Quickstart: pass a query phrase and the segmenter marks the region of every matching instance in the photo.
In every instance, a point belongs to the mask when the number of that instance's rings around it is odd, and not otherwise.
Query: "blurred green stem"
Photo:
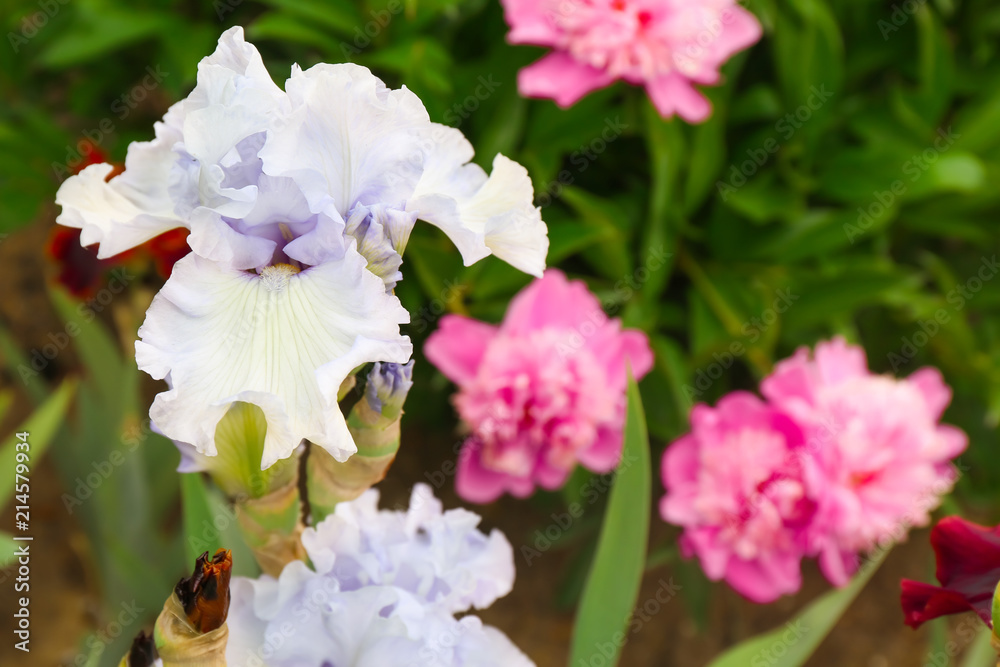
[[[729,335],[735,339],[741,338],[743,323],[740,318],[717,289],[703,269],[689,253],[682,253],[679,258],[679,264],[691,280],[695,287],[721,322]],[[769,360],[763,352],[756,348],[748,347],[746,357],[759,376],[763,377],[769,373],[771,369]]]
[[[656,248],[673,255],[676,251],[675,235],[671,233],[671,221],[668,213],[672,194],[676,200],[676,183],[684,147],[684,140],[677,122],[663,120],[655,108],[647,99],[642,104],[645,114],[645,136],[650,158],[651,183],[646,233],[643,239],[643,249],[648,252]],[[669,265],[651,275],[650,283],[643,294],[652,302],[656,301],[668,284],[671,266]]]

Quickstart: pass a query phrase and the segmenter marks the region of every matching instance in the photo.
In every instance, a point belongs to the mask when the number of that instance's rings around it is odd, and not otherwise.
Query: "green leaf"
[[[36,410],[0,447],[0,470],[6,471],[0,478],[0,507],[7,502],[15,488],[16,445],[21,441],[15,433],[28,433],[29,451],[28,478],[40,462],[41,457],[60,428],[76,389],[77,384],[75,380],[66,380],[62,384],[43,405]]]
[[[585,255],[597,271],[610,280],[615,281],[633,275],[633,259],[629,254],[627,248],[627,225],[623,211],[615,202],[607,200],[575,187],[568,186],[563,189],[562,198],[580,217],[586,224],[603,229],[614,238],[614,241],[588,248]]]
[[[651,190],[646,229],[642,244],[646,249],[659,248],[664,252],[673,254],[677,244],[676,233],[677,225],[674,217],[681,213],[677,200],[678,181],[686,156],[685,140],[679,122],[663,120],[651,103],[645,103],[646,135],[651,164]],[[654,303],[666,288],[670,275],[670,269],[652,273],[643,294],[648,303]],[[692,157],[692,179],[698,166],[702,167],[701,173],[716,172],[718,164],[706,164],[695,153]],[[717,159],[722,160],[723,150]]]
[[[970,153],[955,152],[942,155],[917,178],[911,178],[912,183],[907,194],[910,199],[948,192],[955,192],[964,194],[973,193],[983,187],[987,181],[985,166],[979,158]]]
[[[888,552],[884,550],[865,564],[851,582],[843,588],[830,591],[812,603],[792,621],[772,631],[750,639],[734,647],[712,662],[708,667],[744,667],[762,662],[762,655],[766,653],[770,667],[798,667],[805,664],[878,568]]]
[[[777,184],[773,171],[769,171],[751,180],[740,188],[728,191],[723,198],[725,204],[755,223],[763,223],[773,220],[791,220],[801,215],[805,206],[803,198],[793,190]]]
[[[158,33],[168,33],[174,22],[169,14],[105,8],[99,12],[92,10],[82,11],[72,28],[62,34],[48,46],[39,59],[39,63],[52,68],[62,68],[92,60]]]
[[[984,628],[978,634],[966,654],[961,664],[961,667],[986,667],[991,665],[996,661],[997,657],[991,643],[991,632]]]
[[[181,473],[181,490],[186,559],[193,563],[202,552],[207,551],[211,554],[223,546],[218,533],[211,530],[214,526],[213,506],[205,480],[200,473]]]
[[[314,45],[331,53],[338,53],[338,42],[332,38],[329,33],[304,19],[284,13],[272,12],[260,17],[247,27],[247,37],[255,41],[268,40]]]
[[[783,317],[787,330],[800,332],[805,328],[820,325],[841,314],[856,312],[859,308],[877,303],[888,304],[901,304],[911,301],[920,284],[919,276],[905,274],[898,268],[887,269],[859,264],[845,266],[838,272],[802,274],[790,282],[790,291],[801,296]]]
[[[0,567],[5,567],[14,560],[15,550],[18,546],[10,533],[0,531]]]
[[[782,10],[776,14],[773,41],[775,62],[786,108],[795,110],[818,100],[819,106],[811,108],[810,118],[804,123],[799,131],[812,147],[821,138],[832,115],[834,104],[822,101],[819,94],[824,91],[832,92],[836,103],[844,75],[844,46],[840,28],[826,3],[821,0],[790,0],[789,4],[795,11]]]
[[[13,403],[15,397],[13,392],[9,390],[0,390],[0,423],[2,423]]]
[[[293,15],[305,20],[309,25],[321,24],[314,29],[318,32],[322,32],[323,26],[335,29],[347,34],[357,31],[359,35],[364,35],[361,15],[358,11],[356,5],[348,0],[258,0],[263,4],[283,10],[280,15],[292,20]],[[376,21],[373,25],[378,26],[379,30],[383,27]]]
[[[90,379],[96,387],[102,404],[107,406],[120,404],[126,377],[126,362],[130,371],[134,369],[134,362],[130,359],[125,362],[117,340],[98,319],[94,310],[88,306],[84,306],[67,295],[65,291],[52,289],[50,296],[65,324],[63,333],[68,339],[72,339]]]
[[[630,373],[623,456],[611,492],[594,562],[586,583],[573,631],[570,665],[588,664],[595,652],[600,652],[609,660],[608,665],[615,665],[625,638],[625,630],[636,604],[645,567],[650,515],[651,488],[650,453],[643,408],[637,386]],[[614,655],[608,657],[605,650],[609,644]]]
[[[926,123],[935,126],[940,120],[941,113],[946,110],[952,95],[955,81],[954,70],[954,58],[946,29],[937,13],[924,4],[916,13],[916,22],[919,38],[919,66],[921,87],[919,95],[915,101],[921,112]]]
[[[31,366],[31,362],[27,355],[21,350],[18,344],[4,327],[0,325],[0,358],[12,377],[17,376],[24,384],[27,394],[34,403],[41,403],[45,398],[48,392],[44,379],[39,372],[35,371]]]
[[[214,487],[210,487],[201,473],[180,474],[185,553],[190,564],[201,554],[207,550],[212,555],[219,547],[233,550],[233,573],[244,576],[253,576],[258,572],[254,556],[243,540],[238,525],[235,508]]]
[[[692,406],[691,390],[687,389],[689,381],[690,372],[687,366],[687,357],[679,345],[674,340],[658,334],[650,337],[650,343],[655,354],[654,375],[661,375],[669,388],[670,400],[673,410],[667,404],[661,412],[665,413],[661,419],[665,418],[667,414],[673,413],[671,422],[678,432],[687,424],[688,415]]]
[[[597,227],[582,224],[576,221],[557,221],[548,223],[548,230],[550,245],[547,261],[548,265],[554,265],[590,246],[598,243],[611,241],[616,235],[613,230],[603,227]]]

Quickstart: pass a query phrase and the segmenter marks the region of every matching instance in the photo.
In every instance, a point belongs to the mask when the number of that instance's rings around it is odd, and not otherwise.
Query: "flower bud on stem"
[[[300,537],[304,528],[301,515],[302,511],[298,486],[298,476],[286,485],[258,498],[240,497],[236,502],[238,521],[244,539],[253,552],[258,563],[264,572],[275,577],[279,576],[285,565],[294,560],[305,560],[305,552],[301,544]],[[299,457],[293,457],[297,463]]]
[[[153,636],[141,630],[135,637],[128,653],[119,663],[118,667],[154,667],[156,661],[158,657],[154,641]]]
[[[338,503],[353,500],[369,488],[383,479],[394,459],[400,444],[400,426],[405,398],[412,384],[413,361],[404,365],[392,363],[376,363],[368,377],[364,397],[355,404],[347,419],[347,423],[358,449],[357,453],[345,462],[338,462],[327,452],[317,447],[312,447],[307,458],[307,486],[313,524],[318,523],[333,512]]]
[[[301,451],[276,462],[265,470],[261,469],[267,425],[263,412],[258,406],[241,402],[233,404],[216,428],[215,436],[217,455],[213,457],[196,455],[198,468],[209,473],[214,482],[234,501],[242,534],[264,573],[277,576],[289,561],[306,558],[299,539],[304,526],[302,522],[302,505],[298,487]]]
[[[154,626],[155,643],[164,667],[226,667],[225,655],[228,633],[226,623],[229,607],[229,586],[232,562],[230,551],[220,548],[210,561],[207,552],[198,558],[192,575],[179,581],[173,593],[167,600]]]

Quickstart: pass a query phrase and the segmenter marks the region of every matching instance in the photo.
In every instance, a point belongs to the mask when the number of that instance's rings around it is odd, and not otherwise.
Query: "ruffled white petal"
[[[471,607],[485,608],[510,591],[514,581],[513,549],[503,534],[495,530],[487,536],[478,529],[480,516],[458,508],[442,513],[442,506],[426,485],[419,484],[414,487],[408,512],[378,511],[378,491],[370,490],[354,501],[342,504],[315,529],[307,529],[301,540],[318,572],[335,576],[346,590],[369,584],[391,584],[451,613],[463,612]]]
[[[470,572],[483,565],[472,557],[442,557],[443,553],[468,552],[468,531],[441,532],[451,517],[460,516],[460,523],[474,525],[480,518],[443,512],[427,486],[415,491],[409,512],[378,511],[376,492],[337,507],[337,513],[305,535],[315,571],[298,560],[288,565],[277,580],[266,575],[254,581],[237,577],[232,580],[227,655],[228,664],[291,667],[420,665],[426,667],[533,667],[533,663],[499,630],[485,625],[474,615],[455,619],[455,598],[434,599],[430,593],[439,583],[424,591],[419,584],[431,581],[404,576],[398,558],[407,556],[419,566],[434,563],[443,578],[453,566]],[[500,557],[513,572],[513,555],[509,545]],[[358,570],[358,555],[363,552],[374,568]]]
[[[90,165],[78,174],[67,179],[58,190],[55,201],[63,209],[57,220],[58,224],[81,229],[81,241],[83,245],[99,244],[98,258],[107,258],[139,245],[168,230],[189,225],[174,213],[173,202],[167,190],[172,160],[168,138],[174,131],[162,123],[157,123],[158,138],[151,142],[138,142],[130,145],[126,160],[126,171],[106,182],[114,166],[107,164]]]
[[[261,154],[264,172],[271,175],[293,177],[300,185],[314,211],[321,210],[327,200],[331,199],[345,220],[355,205],[384,205],[402,209],[419,178],[428,147],[420,142],[420,131],[430,123],[427,113],[419,98],[407,89],[391,90],[366,68],[351,64],[320,64],[304,71],[295,69],[285,86],[292,108],[288,123],[271,133]]]
[[[470,162],[473,155],[472,146],[458,130],[435,124],[429,131],[429,142],[434,147],[420,181],[406,208],[422,219],[441,228],[458,247],[467,266],[492,253],[520,270],[540,277],[544,270],[548,247],[547,228],[542,220],[540,210],[533,205],[533,187],[526,168],[500,154],[495,157],[492,174],[488,176],[478,165]]]
[[[386,293],[382,281],[365,269],[365,259],[350,245],[340,260],[330,261],[293,275],[286,267],[272,267],[259,275],[227,268],[192,254],[176,264],[172,275],[151,306],[135,347],[139,367],[157,379],[169,378],[172,388],[156,397],[150,412],[151,418],[168,438],[190,443],[206,455],[215,455],[215,427],[233,401],[254,403],[263,410],[267,422],[262,469],[291,454],[304,437],[327,450],[339,460],[344,460],[356,450],[336,400],[338,386],[357,366],[370,361],[406,362],[411,353],[410,341],[399,335],[398,325],[409,320],[396,298]]]
[[[493,162],[493,171],[488,180],[470,201],[463,202],[460,209],[463,221],[475,227],[483,225],[486,244],[494,255],[518,269],[541,278],[545,268],[549,244],[546,224],[542,221],[540,209],[533,205],[533,187],[527,171],[524,167],[498,153]]]
[[[98,257],[110,257],[174,228],[198,226],[189,216],[198,206],[207,206],[225,215],[240,216],[250,212],[257,195],[256,183],[230,179],[226,167],[240,162],[237,144],[280,120],[287,103],[284,94],[271,80],[256,49],[244,40],[241,27],[223,33],[216,51],[199,64],[198,84],[189,96],[169,109],[162,122],[155,124],[156,138],[149,142],[137,142],[129,145],[125,172],[105,183],[105,179],[113,168],[110,164],[92,165],[62,184],[55,201],[64,208],[56,222],[82,230],[81,242],[87,245],[99,243]]]
[[[548,247],[546,228],[532,202],[533,189],[525,168],[502,156],[496,156],[491,176],[472,162],[473,148],[459,130],[431,122],[421,101],[408,89],[391,90],[363,66],[321,64],[304,71],[295,66],[283,92],[270,78],[256,49],[244,40],[240,27],[224,33],[215,52],[199,64],[197,85],[190,95],[167,112],[154,141],[130,146],[126,173],[104,184],[110,165],[94,166],[66,182],[57,197],[64,210],[58,222],[83,229],[84,243],[99,243],[102,258],[123,251],[176,226],[190,227],[189,243],[196,254],[237,269],[256,269],[291,258],[311,266],[340,249],[329,226],[321,229],[320,214],[340,224],[362,210],[370,210],[374,224],[353,219],[348,234],[356,237],[371,269],[392,289],[400,278],[398,264],[416,216],[438,226],[452,238],[468,265],[492,253],[521,270],[541,276]],[[308,234],[323,240],[319,251],[312,250]]]

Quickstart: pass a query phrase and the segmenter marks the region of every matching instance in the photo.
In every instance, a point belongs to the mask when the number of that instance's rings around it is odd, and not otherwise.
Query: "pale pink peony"
[[[800,563],[808,548],[809,530],[816,510],[817,480],[813,463],[805,448],[804,434],[793,421],[748,392],[734,392],[721,399],[716,408],[698,404],[691,413],[691,432],[673,443],[662,458],[662,476],[667,492],[659,508],[664,519],[685,528],[679,543],[685,556],[697,555],[707,576],[714,581],[724,579],[736,590],[754,602],[765,603],[798,590],[801,584]]]
[[[551,47],[553,52],[519,72],[518,86],[522,95],[554,99],[560,106],[568,107],[590,92],[620,79],[645,86],[652,101],[664,118],[677,114],[691,122],[704,121],[711,113],[710,102],[695,88],[695,84],[717,84],[720,78],[719,68],[733,55],[757,42],[762,33],[761,26],[752,13],[739,6],[735,0],[501,0],[511,29],[507,39],[512,43]]]
[[[749,599],[763,603],[800,588],[799,564],[803,556],[818,556],[823,572],[834,585],[845,585],[859,563],[858,554],[903,538],[911,526],[927,525],[929,513],[952,487],[957,475],[950,460],[964,450],[968,441],[962,430],[938,423],[952,395],[936,369],[923,369],[904,380],[870,373],[863,350],[839,338],[817,345],[811,357],[808,348],[800,348],[793,357],[782,362],[760,385],[767,403],[746,392],[735,392],[722,398],[715,409],[699,405],[691,412],[691,432],[668,447],[661,466],[667,493],[660,506],[664,519],[685,528],[680,543],[685,554],[698,556],[707,575],[714,580],[724,579]]]
[[[520,497],[531,495],[537,484],[550,490],[562,486],[577,463],[602,474],[613,469],[621,458],[627,362],[637,380],[651,370],[653,359],[645,334],[635,330],[622,330],[620,321],[606,317],[599,303],[582,282],[568,280],[560,271],[550,270],[514,298],[500,327],[459,316],[446,316],[424,346],[427,358],[460,388],[453,402],[470,433],[459,458],[456,483],[458,493],[469,502],[488,503],[506,491]]]
[[[813,550],[819,553],[822,570],[835,585],[844,585],[857,565],[856,554],[903,537],[911,526],[927,525],[930,512],[951,488],[958,474],[949,461],[967,447],[967,436],[958,428],[938,423],[952,396],[936,368],[923,368],[904,380],[873,374],[868,370],[864,350],[838,339],[818,344],[811,359],[807,348],[800,348],[793,357],[778,364],[773,373],[762,382],[761,391],[771,404],[790,415],[807,432],[808,448],[820,467],[826,486],[813,531]]]

